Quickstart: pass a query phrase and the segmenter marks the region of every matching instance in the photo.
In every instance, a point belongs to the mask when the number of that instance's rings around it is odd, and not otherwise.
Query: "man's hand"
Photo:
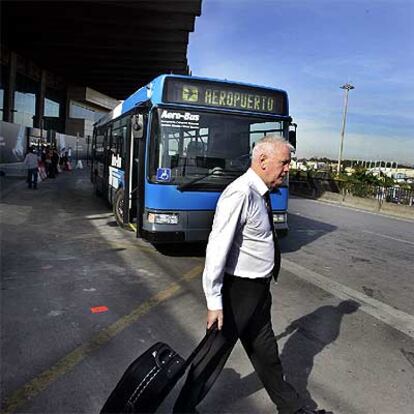
[[[208,310],[207,319],[207,329],[209,329],[214,323],[216,320],[218,323],[218,330],[221,330],[223,325],[223,311],[221,310]]]

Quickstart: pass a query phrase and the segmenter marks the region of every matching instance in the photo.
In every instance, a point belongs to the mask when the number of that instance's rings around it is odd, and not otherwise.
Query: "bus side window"
[[[174,169],[172,168],[176,168],[178,167],[179,155],[178,153],[171,156],[171,168]]]

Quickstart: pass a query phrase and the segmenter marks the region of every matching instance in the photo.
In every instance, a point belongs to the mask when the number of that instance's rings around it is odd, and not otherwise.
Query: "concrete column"
[[[42,129],[44,128],[43,118],[44,116],[44,104],[46,88],[46,71],[42,69],[38,93],[36,95],[36,107],[34,121],[34,127]]]
[[[60,116],[63,121],[63,130],[62,132],[66,133],[68,122],[70,106],[69,91],[69,89],[66,85],[65,90],[65,94],[60,110]]]
[[[16,53],[10,51],[9,66],[8,68],[9,70],[7,82],[5,86],[4,96],[3,119],[8,122],[13,122],[14,120],[13,113],[14,115],[14,96],[16,84],[16,77],[17,57]]]

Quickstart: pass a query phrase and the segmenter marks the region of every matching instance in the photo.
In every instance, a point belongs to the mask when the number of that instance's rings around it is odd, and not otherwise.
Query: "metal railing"
[[[385,186],[371,185],[366,183],[341,180],[330,178],[327,176],[314,176],[299,174],[292,174],[290,177],[290,186],[293,193],[299,193],[313,197],[318,197],[326,192],[330,192],[342,194],[349,194],[353,196],[378,200],[380,203],[385,202],[410,206],[414,206],[414,189],[410,188],[402,187],[398,185],[392,186]]]

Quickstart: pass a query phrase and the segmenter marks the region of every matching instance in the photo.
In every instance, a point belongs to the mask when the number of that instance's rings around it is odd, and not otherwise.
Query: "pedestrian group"
[[[48,178],[52,179],[56,178],[59,173],[63,171],[72,171],[71,146],[68,149],[62,148],[60,152],[54,147],[50,146],[46,146],[36,149],[32,145],[29,149],[23,162],[27,169],[27,178],[28,188],[37,189],[37,185],[38,179],[43,180]]]

